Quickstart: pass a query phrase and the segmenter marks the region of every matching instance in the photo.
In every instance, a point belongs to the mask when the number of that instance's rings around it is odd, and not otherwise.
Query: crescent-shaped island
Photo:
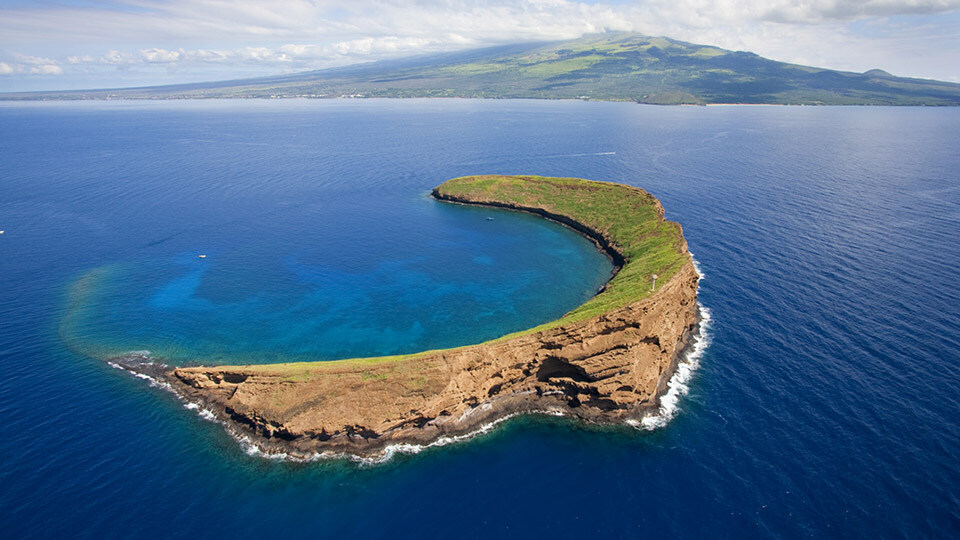
[[[458,204],[490,206],[534,213],[579,231],[609,255],[615,264],[614,275],[598,294],[560,319],[480,344],[399,356],[280,364],[203,367],[169,367],[134,355],[113,359],[119,366],[165,381],[174,392],[212,414],[236,436],[245,437],[263,453],[305,458],[326,454],[378,457],[393,445],[427,444],[472,433],[507,416],[525,413],[563,414],[599,424],[637,421],[655,412],[681,357],[699,331],[698,277],[679,224],[665,220],[661,203],[644,190],[620,184],[569,178],[486,175],[453,178],[432,190],[435,199]]]

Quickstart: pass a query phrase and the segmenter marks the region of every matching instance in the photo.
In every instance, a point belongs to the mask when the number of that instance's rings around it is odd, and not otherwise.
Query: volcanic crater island
[[[394,356],[327,361],[247,365],[173,367],[137,352],[109,359],[114,365],[158,380],[188,402],[214,415],[236,438],[245,438],[263,453],[304,459],[322,455],[344,455],[375,459],[398,445],[426,445],[474,433],[503,418],[526,413],[560,414],[595,424],[635,423],[656,412],[678,365],[701,331],[697,290],[699,278],[679,224],[666,220],[660,202],[644,190],[621,184],[572,178],[484,175],[453,178],[432,190],[433,198],[450,203],[496,207],[533,213],[579,231],[609,255],[616,266],[612,277],[595,297],[556,320],[480,344]]]

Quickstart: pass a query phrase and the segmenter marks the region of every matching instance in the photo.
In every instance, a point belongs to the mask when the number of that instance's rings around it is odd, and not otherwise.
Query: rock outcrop
[[[682,351],[698,331],[697,275],[683,241],[679,268],[651,294],[596,316],[482,344],[394,359],[255,366],[193,367],[168,369],[161,374],[185,399],[201,403],[238,433],[246,434],[264,451],[304,456],[319,452],[343,452],[363,456],[377,455],[389,445],[401,443],[427,444],[440,438],[465,434],[508,414],[541,411],[556,411],[588,421],[605,423],[639,419],[657,407]],[[560,216],[564,222],[591,237],[623,262],[616,239],[568,216]]]

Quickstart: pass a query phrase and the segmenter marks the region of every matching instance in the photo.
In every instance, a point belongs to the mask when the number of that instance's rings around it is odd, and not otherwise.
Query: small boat
[[[198,258],[205,258],[208,256],[204,254],[200,254],[199,256],[198,254]]]
[[[486,220],[491,221],[495,220],[494,219],[493,217],[487,217]]]

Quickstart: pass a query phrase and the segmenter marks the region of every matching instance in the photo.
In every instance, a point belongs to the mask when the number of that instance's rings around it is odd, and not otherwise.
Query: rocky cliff
[[[261,366],[194,367],[169,369],[160,374],[186,399],[200,403],[238,433],[247,434],[261,450],[304,456],[319,452],[343,452],[363,456],[376,455],[389,445],[401,443],[427,444],[442,437],[463,435],[508,414],[539,411],[559,412],[588,421],[605,423],[639,419],[656,407],[681,353],[698,327],[697,276],[684,242],[679,242],[676,266],[654,292],[594,316],[547,326],[542,330],[477,345],[398,358]],[[620,263],[631,264],[622,251],[623,239],[608,231],[547,206],[514,205],[561,221],[594,239]],[[471,203],[513,206],[507,201],[434,191],[435,197]],[[663,220],[662,207],[651,196],[657,219]]]

